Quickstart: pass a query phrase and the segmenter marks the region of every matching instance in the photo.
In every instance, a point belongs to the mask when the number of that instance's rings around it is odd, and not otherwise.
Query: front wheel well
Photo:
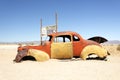
[[[24,61],[28,60],[35,61],[37,60],[32,56],[26,56],[24,57],[20,60]]]

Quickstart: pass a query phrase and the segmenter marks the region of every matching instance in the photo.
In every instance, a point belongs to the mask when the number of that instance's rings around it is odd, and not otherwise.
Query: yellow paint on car
[[[72,43],[70,42],[64,42],[66,43],[62,42],[58,42],[60,43],[52,43],[51,46],[51,58],[52,58],[56,59],[55,58],[59,59],[72,58],[73,56],[73,52]]]
[[[46,53],[42,51],[34,49],[29,49],[28,52],[27,56],[28,54],[28,56],[32,56],[38,61],[45,61],[49,60],[49,55]]]

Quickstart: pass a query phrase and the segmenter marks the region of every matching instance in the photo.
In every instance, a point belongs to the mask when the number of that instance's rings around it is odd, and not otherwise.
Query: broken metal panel
[[[91,40],[99,43],[103,43],[109,41],[107,39],[99,36],[95,36],[95,37],[90,38],[87,40]]]

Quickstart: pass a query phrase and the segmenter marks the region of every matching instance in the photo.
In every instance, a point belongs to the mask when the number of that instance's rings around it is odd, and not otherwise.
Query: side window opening
[[[73,36],[73,41],[80,41],[79,37],[75,36]]]
[[[58,36],[54,38],[54,42],[71,42],[71,36],[69,35],[60,35],[62,36]]]

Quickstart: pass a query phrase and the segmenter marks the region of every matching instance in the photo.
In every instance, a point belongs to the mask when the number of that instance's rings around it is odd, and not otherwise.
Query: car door
[[[73,56],[73,49],[71,40],[71,36],[69,35],[61,35],[63,36],[59,36],[55,37],[53,43],[51,45],[51,58],[62,59],[68,58],[72,58]]]

